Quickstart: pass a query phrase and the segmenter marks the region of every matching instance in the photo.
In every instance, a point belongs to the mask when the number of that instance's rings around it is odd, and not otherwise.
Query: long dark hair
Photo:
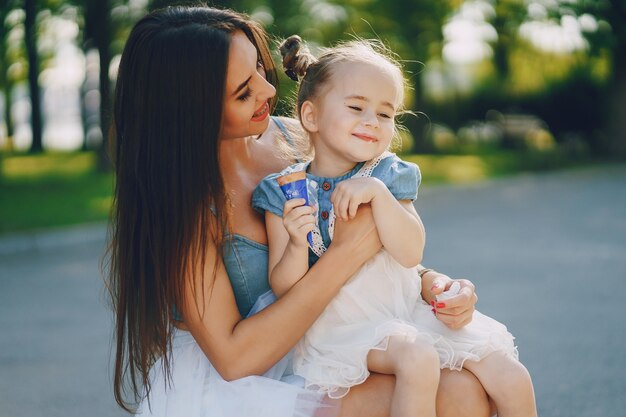
[[[230,38],[233,31],[242,30],[257,48],[266,69],[268,80],[275,85],[277,78],[264,31],[244,15],[232,11],[200,7],[171,7],[153,12],[143,18],[133,27],[122,54],[115,92],[112,149],[116,172],[116,183],[107,256],[108,287],[116,317],[114,391],[116,400],[121,407],[132,412],[135,405],[150,392],[149,370],[158,358],[163,359],[165,377],[169,378],[171,366],[167,353],[171,340],[172,307],[184,305],[184,288],[192,270],[202,270],[209,242],[221,249],[228,222],[228,206],[219,164],[220,131]]]

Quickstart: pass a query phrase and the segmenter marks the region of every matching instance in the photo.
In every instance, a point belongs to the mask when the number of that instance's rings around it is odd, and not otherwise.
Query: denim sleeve
[[[270,174],[262,180],[253,192],[252,199],[252,207],[259,212],[263,214],[268,211],[280,217],[283,215],[283,207],[285,202],[285,198],[276,180],[279,174]]]
[[[417,198],[418,188],[421,182],[421,172],[416,164],[404,161],[395,155],[384,158],[373,171],[372,176],[381,180],[387,187],[397,200],[409,200],[413,201]]]

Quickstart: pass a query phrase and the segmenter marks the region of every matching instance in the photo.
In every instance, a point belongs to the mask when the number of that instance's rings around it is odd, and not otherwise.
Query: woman
[[[259,295],[267,291],[267,240],[264,222],[250,207],[251,191],[266,174],[279,171],[292,162],[277,156],[280,141],[289,140],[281,120],[269,118],[275,96],[276,75],[263,30],[243,16],[230,11],[207,8],[174,7],[152,13],[138,22],[131,32],[121,59],[116,90],[114,117],[115,164],[117,177],[110,247],[110,288],[116,315],[115,398],[127,411],[144,398],[140,411],[157,415],[229,415],[250,413],[246,399],[255,398],[266,406],[276,406],[265,394],[274,393],[286,398],[280,410],[266,415],[301,413],[317,399],[305,398],[297,386],[277,381],[285,377],[277,366],[349,278],[381,247],[370,213],[364,209],[355,220],[337,225],[333,244],[319,262],[280,300],[259,312],[264,305],[252,307]],[[467,371],[442,375],[438,399],[439,415],[488,416],[489,400],[476,379]],[[394,379],[376,374],[349,394],[335,410],[342,416],[387,416]],[[460,297],[447,301],[448,308],[439,311],[439,318],[454,328],[468,322],[476,299],[471,282],[460,280],[463,287]],[[424,296],[429,300],[450,285],[450,278],[427,270],[423,275]],[[270,370],[274,379],[256,377]],[[265,415],[256,408],[251,415]]]

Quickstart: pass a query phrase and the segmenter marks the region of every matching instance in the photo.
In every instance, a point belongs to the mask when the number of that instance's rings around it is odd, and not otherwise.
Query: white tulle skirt
[[[166,380],[160,359],[151,370],[152,387],[149,396],[140,405],[137,415],[148,417],[323,417],[337,416],[339,412],[339,403],[329,400],[327,396],[304,388],[304,380],[291,373],[291,352],[262,376],[251,376],[228,382],[223,379],[209,361],[191,334],[186,331],[174,329],[171,353],[171,380]],[[254,314],[275,300],[271,292],[260,297],[250,314]]]
[[[493,352],[501,351],[517,359],[517,351],[513,342],[514,338],[502,324],[478,312],[474,313],[472,322],[460,330],[451,330],[435,317],[431,307],[421,297],[420,281],[415,268],[407,269],[398,264],[386,251],[382,250],[362,267],[342,289],[296,346],[293,365],[294,373],[304,378],[306,387],[320,393],[326,393],[332,398],[340,398],[346,395],[350,387],[362,383],[369,375],[366,360],[369,351],[373,349],[386,350],[389,336],[398,335],[411,341],[421,340],[433,345],[439,355],[441,368],[460,370],[466,360],[478,361]]]

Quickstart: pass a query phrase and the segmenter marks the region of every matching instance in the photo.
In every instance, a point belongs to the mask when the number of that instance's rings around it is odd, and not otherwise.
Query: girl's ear
[[[311,132],[317,132],[319,128],[318,127],[318,112],[316,106],[310,101],[306,101],[301,105],[300,115],[300,119],[302,124],[306,131]]]

